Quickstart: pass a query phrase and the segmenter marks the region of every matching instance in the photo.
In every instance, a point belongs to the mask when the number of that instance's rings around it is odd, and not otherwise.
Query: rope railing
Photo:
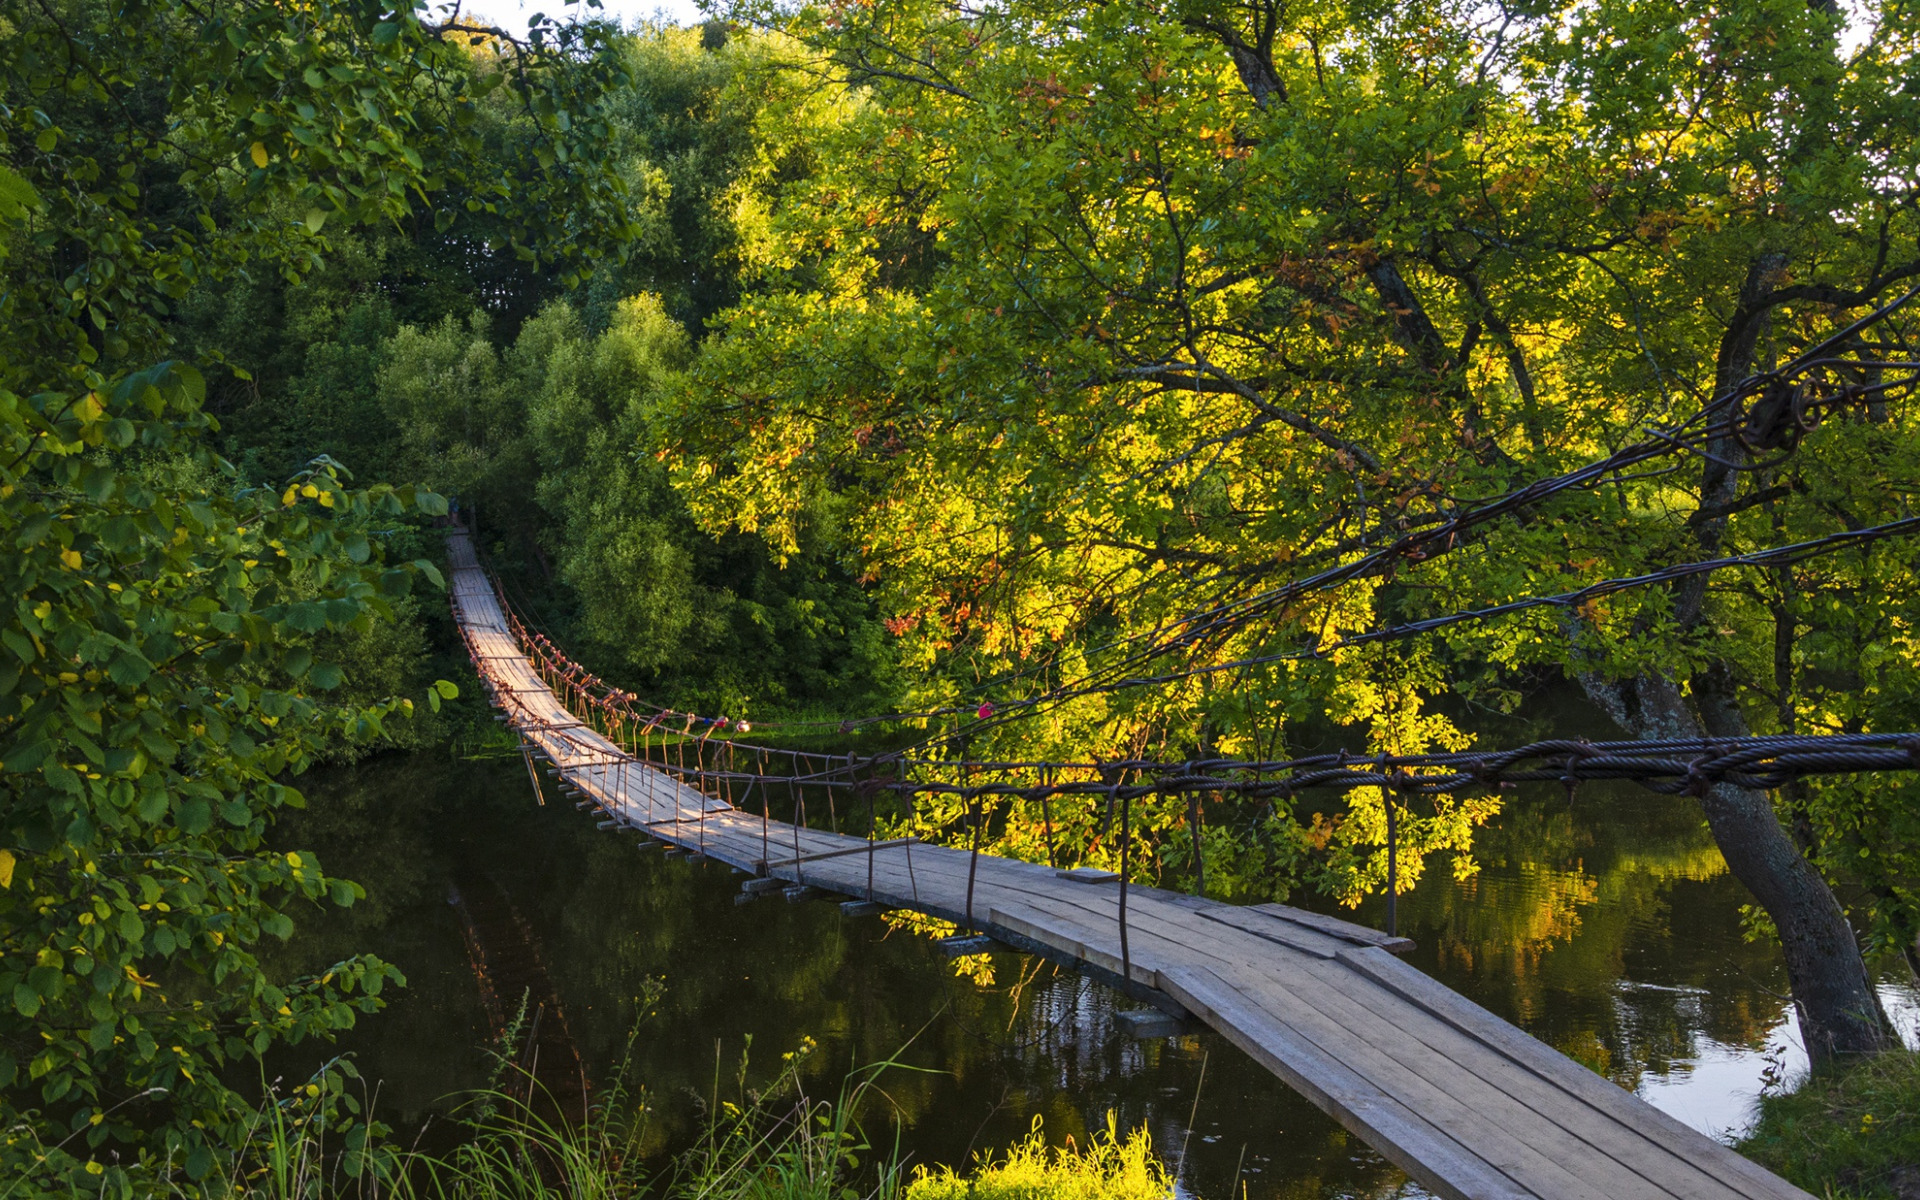
[[[1335,753],[1280,760],[1197,758],[1185,760],[1003,761],[935,756],[930,749],[1079,696],[1311,658],[1541,608],[1571,609],[1598,597],[1738,567],[1774,568],[1920,531],[1917,517],[1740,555],[1676,564],[1643,573],[1350,634],[1288,650],[1140,675],[1138,666],[1175,652],[1194,654],[1305,595],[1452,551],[1466,533],[1567,491],[1594,486],[1664,454],[1711,455],[1712,446],[1731,437],[1750,453],[1787,452],[1830,410],[1911,388],[1920,381],[1920,363],[1839,358],[1862,332],[1920,294],[1918,287],[1844,329],[1779,369],[1747,380],[1678,426],[1647,430],[1647,437],[1602,459],[1479,502],[1456,506],[1437,522],[1381,523],[1343,550],[1376,548],[1269,590],[1194,612],[1111,645],[1140,647],[1073,682],[1025,698],[831,721],[758,722],[769,728],[854,731],[857,727],[971,715],[978,721],[905,750],[838,756],[741,740],[757,723],[652,705],[596,676],[519,617],[496,576],[489,579],[510,633],[526,662],[567,712],[617,746],[617,770],[648,766],[731,806],[759,796],[764,861],[771,861],[772,792],[784,786],[791,810],[796,871],[809,787],[823,791],[832,828],[841,825],[836,794],[854,791],[850,813],[866,807],[870,902],[879,795],[889,793],[914,808],[917,797],[948,797],[960,802],[948,835],[963,837],[970,853],[965,918],[970,929],[982,837],[997,800],[1040,803],[1048,862],[1058,865],[1052,800],[1085,797],[1106,808],[1102,836],[1119,815],[1121,952],[1127,960],[1125,912],[1135,800],[1163,797],[1184,802],[1196,884],[1204,878],[1200,798],[1211,795],[1273,801],[1307,792],[1380,788],[1385,816],[1389,928],[1394,924],[1403,808],[1413,798],[1496,791],[1544,781],[1573,788],[1588,780],[1627,780],[1659,793],[1701,796],[1716,785],[1767,790],[1808,776],[1920,768],[1920,733],[1849,733],[1635,742],[1541,741],[1512,749],[1404,755]],[[461,627],[489,697],[501,704],[517,691]],[[530,776],[543,803],[527,722],[515,720]],[[696,822],[698,845],[705,850],[705,803]],[[1030,667],[987,682],[1001,685],[1037,670]],[[1830,375],[1848,371],[1859,378],[1835,383]],[[675,791],[675,825],[684,824]]]
[[[613,755],[596,752],[593,764],[622,772],[649,767],[733,807],[759,796],[764,862],[772,863],[772,792],[784,788],[794,833],[807,826],[806,789],[823,789],[834,829],[841,823],[833,795],[852,791],[851,813],[865,807],[870,901],[878,829],[877,798],[884,793],[906,801],[911,812],[918,796],[958,799],[957,825],[946,833],[964,837],[969,859],[965,922],[974,931],[973,894],[983,836],[996,801],[1039,802],[1049,863],[1058,866],[1052,800],[1091,799],[1119,823],[1121,945],[1126,964],[1125,903],[1132,858],[1132,802],[1158,796],[1185,803],[1196,885],[1204,876],[1199,799],[1212,795],[1271,801],[1313,791],[1343,793],[1366,787],[1383,791],[1389,934],[1396,924],[1400,839],[1410,799],[1504,791],[1527,783],[1559,783],[1571,793],[1582,781],[1625,780],[1664,794],[1702,796],[1716,784],[1767,790],[1808,776],[1920,769],[1920,733],[1851,733],[1603,742],[1554,738],[1500,750],[1360,755],[1345,751],[1286,759],[1193,758],[1177,761],[1142,758],[1084,761],[935,758],[910,751],[833,755],[740,741],[743,722],[702,721],[693,714],[633,705],[631,694],[607,684],[564,655],[550,639],[527,629],[500,595],[501,610],[523,659],[575,722],[545,725],[516,715],[514,722],[536,794],[544,804],[529,733],[591,728],[618,747]],[[488,697],[515,715],[524,707],[510,702],[520,690],[478,646],[463,623],[462,634]],[[707,805],[693,821],[699,851],[704,853]],[[673,825],[687,825],[676,790]],[[796,839],[791,862],[805,860]]]

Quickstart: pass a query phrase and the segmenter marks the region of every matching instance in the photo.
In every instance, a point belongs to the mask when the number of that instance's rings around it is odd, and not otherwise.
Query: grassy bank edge
[[[1762,1097],[1758,1122],[1735,1149],[1817,1196],[1834,1200],[1907,1200],[1920,1195],[1920,1054],[1898,1051],[1816,1074],[1791,1093]]]

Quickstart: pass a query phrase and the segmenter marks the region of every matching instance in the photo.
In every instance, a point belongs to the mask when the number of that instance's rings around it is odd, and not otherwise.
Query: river
[[[556,800],[538,807],[519,756],[463,761],[444,752],[388,756],[307,778],[310,808],[289,823],[284,835],[367,887],[368,898],[346,913],[307,912],[273,965],[296,971],[368,949],[399,965],[410,984],[339,1043],[377,1085],[376,1111],[406,1135],[447,1110],[450,1096],[486,1082],[490,1033],[526,993],[543,1012],[535,1042],[546,1079],[581,1078],[600,1090],[626,1065],[651,1107],[647,1151],[663,1158],[688,1144],[716,1090],[729,1100],[744,1052],[748,1087],[762,1083],[810,1038],[803,1074],[812,1092],[831,1097],[851,1068],[897,1058],[884,1083],[891,1106],[867,1115],[867,1133],[917,1163],[964,1165],[973,1153],[1018,1141],[1038,1117],[1054,1142],[1104,1126],[1109,1111],[1126,1127],[1147,1125],[1185,1194],[1212,1200],[1424,1195],[1363,1144],[1211,1032],[1139,1042],[1115,1030],[1113,992],[1008,951],[993,956],[992,983],[960,975],[931,942],[874,918],[844,918],[832,903],[734,902],[739,881],[725,866],[671,860]],[[1557,786],[1520,791],[1476,843],[1480,870],[1464,880],[1433,870],[1399,901],[1400,932],[1417,940],[1412,964],[1695,1127],[1725,1138],[1745,1126],[1761,1088],[1804,1071],[1776,949],[1742,937],[1743,888],[1728,875],[1696,803],[1619,785],[1585,785],[1571,802]],[[1915,1023],[1911,990],[1889,981],[1882,990],[1903,1026]],[[1343,916],[1379,925],[1380,905]]]

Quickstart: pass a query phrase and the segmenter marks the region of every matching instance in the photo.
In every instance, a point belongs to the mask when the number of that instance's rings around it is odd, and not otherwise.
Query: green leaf
[[[13,1001],[16,1010],[21,1016],[31,1019],[38,1013],[42,1003],[40,995],[23,982],[14,986]]]
[[[196,835],[204,833],[211,828],[213,819],[212,805],[206,798],[192,797],[180,801],[177,810],[176,823],[183,832]]]
[[[311,601],[302,601],[289,606],[283,620],[286,625],[301,632],[317,632],[325,627],[327,619],[326,609],[322,603]]]
[[[48,760],[54,749],[54,743],[44,738],[39,738],[27,744],[13,747],[8,751],[4,760],[4,769],[9,773],[17,773],[35,770]]]
[[[152,674],[152,666],[136,654],[123,653],[114,657],[107,670],[108,677],[115,683],[123,687],[136,687],[145,682]]]
[[[52,526],[52,515],[44,510],[30,514],[21,520],[15,538],[15,545],[24,549],[38,544],[46,537]]]
[[[309,234],[316,235],[320,233],[327,219],[327,211],[317,208],[310,208],[305,212],[304,223]]]
[[[390,21],[382,21],[373,28],[371,39],[374,45],[381,47],[391,46],[397,39],[400,32],[400,26],[398,22]]]

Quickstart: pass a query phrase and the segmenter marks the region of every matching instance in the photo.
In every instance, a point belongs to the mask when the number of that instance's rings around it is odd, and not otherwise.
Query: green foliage
[[[985,1156],[967,1176],[947,1168],[932,1171],[919,1167],[905,1189],[904,1200],[1073,1200],[1167,1200],[1175,1194],[1173,1180],[1153,1153],[1149,1134],[1143,1127],[1121,1136],[1115,1115],[1110,1112],[1106,1129],[1092,1135],[1084,1148],[1072,1144],[1049,1148],[1036,1118],[1028,1139],[1006,1151],[1004,1157]]]
[[[1182,613],[1243,599],[1484,498],[1601,455],[1823,337],[1920,274],[1910,180],[1920,168],[1912,11],[1873,4],[1855,14],[1859,48],[1840,52],[1836,11],[1793,0],[1704,15],[1632,4],[1548,5],[1497,20],[1425,1],[1356,7],[1032,0],[964,17],[927,0],[793,10],[788,84],[763,86],[755,158],[733,189],[748,284],[657,421],[662,446],[700,523],[796,546],[818,511],[832,512],[919,683],[914,707],[978,702],[977,681],[1021,671],[997,699],[1083,678]],[[1641,588],[1574,611],[1542,610],[1391,646],[1340,647],[1356,631],[1871,524],[1903,515],[1920,448],[1903,405],[1860,404],[1803,438],[1791,457],[1722,482],[1697,460],[1564,495],[1447,552],[1320,592],[1128,675],[1321,648],[1325,655],[1064,701],[990,734],[994,758],[1250,755],[1341,745],[1359,753],[1459,747],[1460,700],[1512,710],[1546,674],[1572,675],[1611,705],[1622,681],[1677,682],[1672,714],[1613,704],[1633,734],[1700,717],[1700,688],[1731,692],[1733,718],[1758,731],[1911,728],[1913,596],[1897,542],[1779,570],[1726,571],[1698,588]],[[1916,862],[1897,789],[1836,783],[1781,800],[1831,879],[1869,892],[1862,914],[1882,947],[1914,932]],[[1381,797],[1364,791],[1324,820],[1282,812],[1329,850],[1322,883],[1349,899],[1383,881]],[[1436,851],[1467,872],[1472,828],[1498,811],[1497,797],[1405,813],[1404,871]],[[1235,896],[1287,885],[1285,858],[1224,883]],[[1025,840],[1041,815],[1026,804],[1006,823],[1008,845]],[[1151,839],[1175,836],[1184,813],[1140,814]]]
[[[653,410],[692,355],[688,337],[656,296],[623,299],[596,335],[572,306],[557,301],[522,326],[511,346],[496,350],[490,322],[478,313],[425,330],[404,325],[381,351],[380,402],[399,433],[395,471],[459,497],[472,509],[495,560],[569,616],[568,642],[611,674],[688,702],[743,716],[806,706],[858,711],[883,704],[891,683],[882,633],[856,583],[834,559],[830,524],[816,540],[820,547],[778,564],[758,540],[736,534],[716,539],[696,528],[662,465],[641,448],[652,441]]]
[[[272,980],[259,969],[255,945],[293,931],[287,908],[298,899],[351,904],[359,887],[325,872],[309,853],[269,851],[263,841],[274,810],[301,802],[286,781],[338,738],[373,738],[408,701],[346,706],[327,697],[344,682],[341,667],[314,654],[323,638],[365,636],[432,566],[379,564],[354,521],[444,508],[434,496],[384,486],[352,491],[326,463],[296,478],[283,494],[240,486],[204,447],[203,383],[192,367],[168,362],[100,391],[5,398],[0,503],[9,550],[0,560],[11,605],[0,630],[1,843],[7,878],[0,892],[0,996],[0,1089],[36,1104],[28,1128],[62,1131],[43,1158],[18,1141],[0,1150],[8,1173],[54,1189],[119,1156],[108,1189],[177,1171],[196,1183],[218,1170],[249,1110],[220,1078],[223,1066],[261,1054],[273,1041],[328,1033],[372,1007],[395,971],[370,955],[351,958],[310,979]]]
[[[1920,1172],[1920,1054],[1895,1051],[1868,1061],[1814,1074],[1792,1092],[1762,1097],[1758,1122],[1736,1147],[1744,1154],[1814,1194],[1841,1200],[1891,1200],[1910,1193]]]
[[[779,84],[777,39],[742,33],[730,35],[722,22],[699,28],[644,28],[620,44],[621,63],[632,84],[610,100],[610,117],[631,147],[629,173],[665,197],[659,220],[624,263],[604,266],[584,289],[583,311],[591,329],[604,329],[618,300],[640,293],[660,294],[669,314],[689,331],[701,332],[710,317],[736,300],[741,279],[742,215],[734,210],[731,189],[756,154],[755,117],[764,102],[762,87]]]
[[[0,1123],[0,1174],[28,1190],[125,1197],[138,1190],[217,1191],[255,1111],[229,1084],[274,1043],[330,1034],[373,1008],[397,972],[373,956],[353,956],[307,978],[278,978],[261,965],[262,941],[288,937],[298,903],[351,904],[362,893],[304,851],[267,848],[274,813],[302,802],[289,781],[320,755],[379,742],[412,706],[387,690],[419,670],[418,627],[404,624],[417,579],[440,583],[432,565],[381,552],[410,522],[445,514],[444,500],[409,486],[350,487],[346,471],[325,455],[281,458],[267,488],[217,455],[204,375],[179,355],[180,315],[235,281],[300,280],[355,223],[417,221],[447,231],[460,210],[492,220],[469,252],[519,255],[562,274],[618,253],[636,232],[622,180],[601,153],[608,134],[597,97],[619,78],[595,27],[534,26],[519,44],[401,10],[343,4],[202,9],[168,0],[119,6],[76,1],[0,7],[0,413],[0,563],[8,609],[0,621]],[[367,1133],[336,1069],[314,1081],[308,1131],[337,1130],[354,1152]],[[238,368],[221,374],[229,391],[250,381]],[[222,346],[201,343],[196,357],[218,363]]]

